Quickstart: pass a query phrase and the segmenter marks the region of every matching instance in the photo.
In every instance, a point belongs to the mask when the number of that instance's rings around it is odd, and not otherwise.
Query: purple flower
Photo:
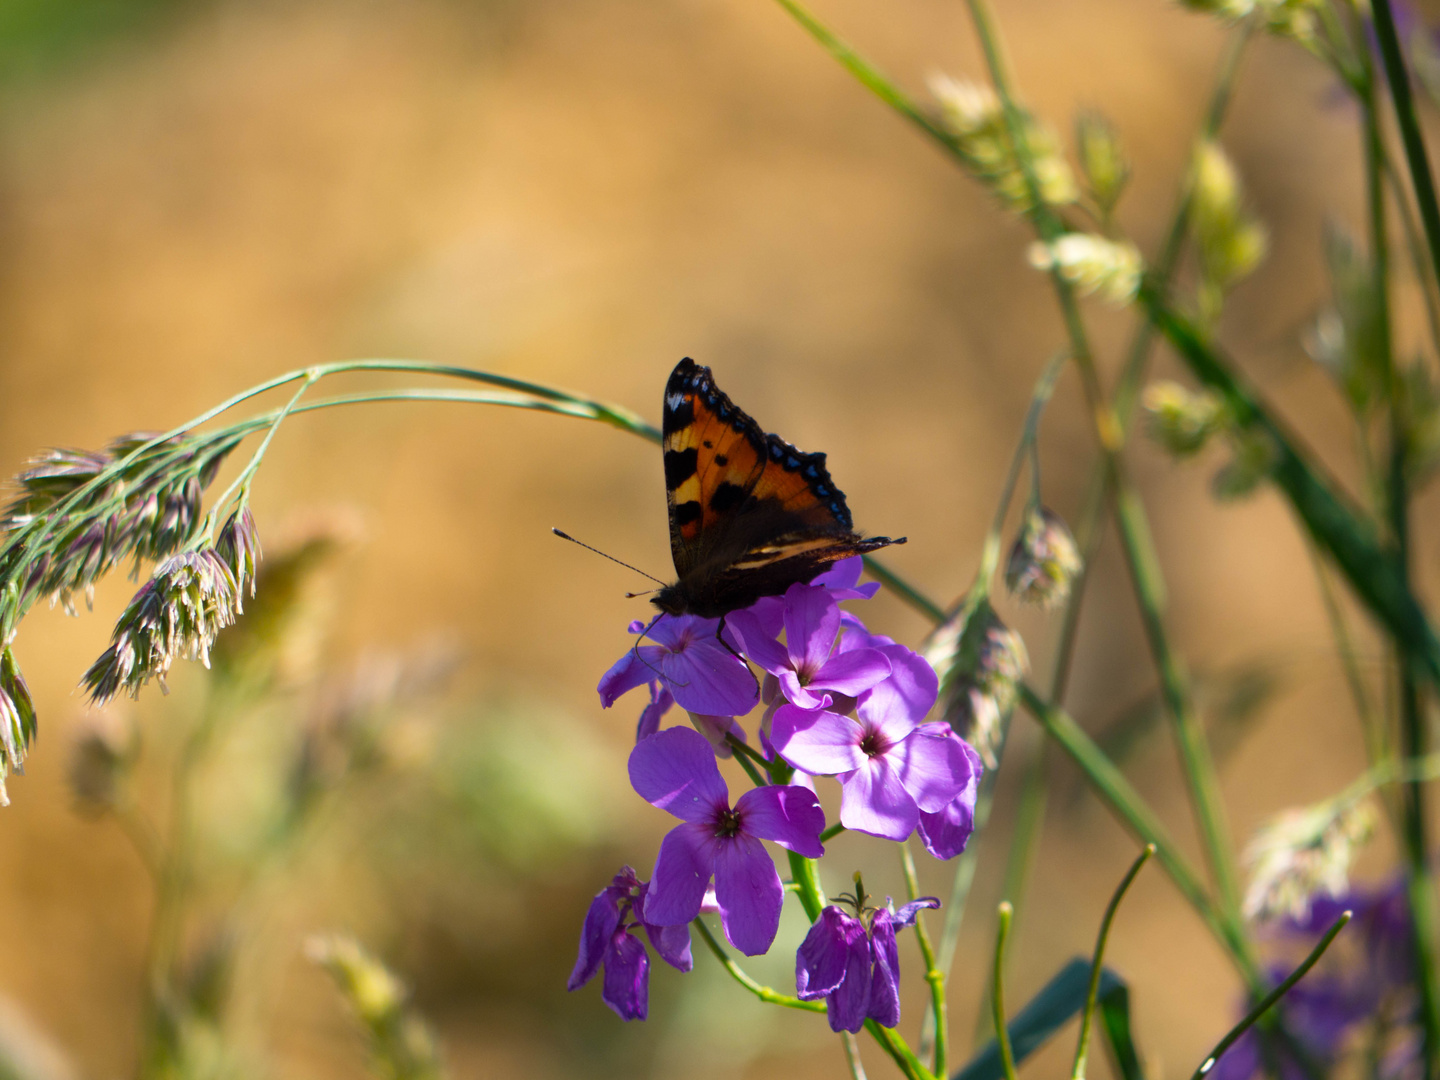
[[[717,637],[719,620],[661,614],[646,628],[637,622],[630,625],[631,632],[643,632],[656,644],[633,647],[603,675],[598,687],[603,706],[609,708],[617,698],[632,689],[659,680],[682,708],[695,713],[717,716],[735,716],[749,712],[757,701],[756,681],[745,664]]]
[[[863,568],[863,558],[858,556],[838,561],[828,570],[818,575],[810,582],[811,586],[825,589],[835,601],[872,598],[880,588],[879,582],[870,582],[862,586],[857,584]],[[766,635],[776,639],[784,628],[784,598],[779,596],[762,597],[747,610],[757,618]]]
[[[831,904],[823,910],[797,951],[796,964],[797,996],[803,1001],[826,999],[827,1015],[832,1031],[858,1032],[868,1018],[885,1027],[895,1027],[900,1017],[898,988],[899,966],[896,930],[914,923],[920,909],[940,907],[938,899],[927,896],[904,906],[897,911],[889,906],[870,912],[870,928],[868,934],[863,920]]]
[[[590,981],[603,968],[602,999],[624,1020],[647,1018],[649,958],[645,946],[632,931],[642,926],[659,956],[683,973],[693,967],[687,926],[657,926],[645,921],[642,914],[649,884],[640,881],[632,868],[626,865],[594,899],[585,918],[577,961],[566,987],[572,992]]]
[[[773,862],[760,841],[765,838],[813,859],[824,855],[818,836],[826,824],[815,794],[798,786],[766,786],[745,792],[732,807],[710,745],[698,733],[682,727],[664,730],[640,742],[630,754],[629,771],[633,787],[645,800],[683,820],[662,841],[643,914],[648,922],[664,926],[686,924],[700,912],[706,889],[712,877],[725,934],[733,945],[749,956],[766,953],[777,932],[784,892]]]
[[[831,702],[827,689],[853,698],[877,685],[891,673],[891,662],[880,650],[864,647],[841,651],[834,650],[841,626],[840,608],[826,588],[799,584],[790,586],[783,598],[783,622],[787,641],[783,647],[766,631],[760,619],[751,611],[733,612],[728,621],[744,644],[747,656],[776,677],[788,701],[807,710],[827,707]]]
[[[1287,1028],[1306,1057],[1328,1073],[1337,1065],[1362,1030],[1374,1044],[1392,1047],[1379,1074],[1392,1077],[1409,1075],[1419,1064],[1420,1035],[1416,1007],[1412,932],[1404,880],[1398,877],[1390,886],[1374,891],[1356,890],[1340,896],[1315,898],[1305,918],[1284,920],[1277,928],[1277,938],[1293,943],[1299,956],[1347,909],[1355,916],[1318,965],[1287,993],[1284,1006]],[[1220,1080],[1243,1080],[1277,1070],[1282,1080],[1300,1080],[1308,1074],[1289,1047],[1273,1039],[1268,1047],[1254,1028],[1234,1043],[1218,1062],[1212,1075]],[[1276,983],[1289,973],[1291,963],[1272,966],[1270,977]]]
[[[834,775],[842,784],[841,822],[848,829],[895,840],[904,840],[917,828],[922,813],[939,814],[951,806],[974,781],[973,752],[946,725],[922,725],[899,697],[870,693],[861,698],[853,718],[823,709],[807,710],[790,704],[776,711],[770,738],[779,754],[794,767],[815,775]]]

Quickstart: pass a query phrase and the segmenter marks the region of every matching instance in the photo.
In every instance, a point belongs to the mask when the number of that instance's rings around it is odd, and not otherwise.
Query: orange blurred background
[[[130,9],[77,6],[58,30],[15,25],[0,98],[0,472],[47,446],[98,446],[125,430],[170,427],[263,377],[311,363],[361,356],[416,357],[486,368],[616,401],[658,423],[662,381],[683,354],[713,366],[720,385],[765,426],[806,449],[824,449],[862,530],[910,537],[887,561],[943,602],[969,584],[1034,380],[1063,337],[1045,282],[1025,264],[1026,230],[847,76],[774,5],[753,0],[478,0],[152,3]],[[530,852],[398,861],[369,841],[406,806],[380,783],[261,910],[235,1035],[276,1078],[359,1075],[364,1047],[328,982],[300,954],[306,933],[349,926],[412,983],[457,1076],[820,1077],[842,1072],[841,1050],[819,1019],[760,1006],[698,953],[695,974],[654,971],[651,1020],[624,1026],[601,1005],[597,986],[563,992],[587,900],[625,860],[647,873],[669,818],[630,793],[623,774],[639,700],[601,711],[594,683],[628,645],[637,578],[549,535],[552,524],[662,577],[670,575],[659,450],[601,425],[477,406],[388,404],[298,417],[281,430],[255,488],[255,514],[268,544],[312,508],[348,508],[364,533],[330,571],[334,659],[451,633],[466,657],[449,722],[544,732],[505,759],[559,809]],[[117,575],[100,586],[93,615],[36,610],[15,645],[41,709],[42,736],[0,819],[0,993],[70,1058],[77,1078],[132,1072],[151,885],[118,829],[74,814],[65,782],[68,736],[87,711],[74,687],[134,587]],[[1237,845],[1270,813],[1333,793],[1363,769],[1360,737],[1329,642],[1308,558],[1286,509],[1271,492],[1222,507],[1207,490],[1219,458],[1178,466],[1140,438],[1131,451],[1167,573],[1173,632],[1197,679],[1259,666],[1279,690],[1225,745],[1222,777]],[[1355,479],[1340,396],[1297,347],[1299,333],[1326,296],[1320,227],[1361,214],[1357,127],[1325,72],[1292,45],[1261,40],[1248,58],[1224,140],[1274,241],[1268,263],[1234,295],[1221,328],[1227,345],[1340,476]],[[1006,0],[996,4],[1025,97],[1063,132],[1080,105],[1111,115],[1135,166],[1120,218],[1149,253],[1157,247],[1224,37],[1218,25],[1160,0]],[[1241,989],[1224,955],[1159,871],[1147,871],[1121,913],[1109,959],[1130,981],[1139,1037],[1155,1076],[1190,1071],[1230,1023]],[[1011,1003],[1023,1002],[1070,956],[1089,952],[1101,910],[1136,846],[1056,759],[1049,815],[1017,941]],[[1147,702],[1155,683],[1124,570],[1108,541],[1090,586],[1068,705],[1095,731]],[[962,5],[931,0],[816,0],[821,15],[917,94],[930,73],[983,74]],[[1022,761],[1037,733],[1021,714],[953,973],[955,1060],[970,1046]],[[1093,444],[1068,372],[1042,429],[1045,499],[1066,517],[1076,514]],[[1127,771],[1199,862],[1171,742],[1159,727],[1126,760]],[[824,867],[836,891],[858,865],[879,895],[904,891],[890,851],[842,837]],[[886,595],[858,608],[874,629],[918,645],[925,621]],[[143,726],[197,700],[198,670],[131,708]],[[1057,622],[1000,602],[1044,673]],[[1103,369],[1113,378],[1130,321],[1092,306]],[[1434,497],[1417,509],[1421,576],[1434,564]],[[907,951],[906,1036],[920,1023],[918,958]],[[797,927],[787,923],[765,975],[784,986]],[[1372,879],[1391,862],[1384,837],[1361,864]],[[924,858],[924,885],[944,894],[950,870]],[[1071,1040],[1032,1069],[1062,1067]]]

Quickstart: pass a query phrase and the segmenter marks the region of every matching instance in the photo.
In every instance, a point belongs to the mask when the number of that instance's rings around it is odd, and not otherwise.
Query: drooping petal
[[[784,617],[786,636],[786,647],[793,667],[818,670],[829,657],[839,630],[840,616],[838,605],[825,589],[795,583],[786,591]]]
[[[926,909],[937,909],[941,907],[941,901],[935,897],[922,897],[904,905],[895,911],[893,918],[893,925],[897,928],[914,925],[920,911]]]
[[[594,977],[605,957],[621,917],[620,904],[624,895],[612,886],[607,886],[596,895],[587,911],[582,930],[579,952],[575,966],[567,983],[567,990],[576,990]]]
[[[636,742],[658,731],[661,720],[674,703],[673,694],[657,680],[650,683],[651,702],[643,709],[637,725]]]
[[[644,1019],[648,1016],[648,982],[649,960],[643,942],[622,928],[613,935],[611,947],[605,958],[602,998],[623,1020]]]
[[[978,753],[963,740],[959,740],[970,767],[970,775],[966,785],[955,799],[938,813],[922,813],[919,828],[922,841],[932,856],[942,860],[953,858],[964,850],[974,827],[974,813],[983,766]],[[953,734],[944,723],[922,725],[917,734],[926,733]]]
[[[835,991],[843,982],[850,957],[850,943],[857,934],[864,938],[864,929],[860,922],[835,905],[829,905],[824,908],[797,950],[796,963],[797,996],[802,1000],[818,1000]]]
[[[712,715],[742,715],[749,712],[758,701],[758,688],[749,668],[728,650],[711,632],[711,636],[690,638],[679,650],[662,653],[659,668],[676,702],[687,711]]]
[[[690,728],[674,727],[647,737],[635,746],[629,757],[629,777],[636,792],[653,805],[666,810],[686,821],[695,821],[712,816],[716,808],[728,806],[728,789],[719,771],[713,750],[704,737]]]
[[[785,647],[777,641],[774,633],[768,632],[765,624],[752,608],[731,613],[727,618],[727,627],[733,631],[739,639],[744,653],[749,659],[768,672],[774,674],[791,669],[790,659]]]
[[[684,925],[698,915],[715,865],[717,845],[713,825],[706,823],[685,823],[670,831],[662,841],[654,870],[640,915],[644,922],[659,926]]]
[[[920,721],[931,711],[937,699],[939,681],[936,672],[923,657],[902,645],[892,644],[881,647],[880,651],[889,659],[891,666],[890,676],[872,688],[870,694],[876,705],[886,712],[894,712],[911,720]]]
[[[964,741],[950,731],[939,737],[917,730],[891,750],[887,756],[902,784],[923,812],[938,812],[955,799],[969,785],[973,772]]]
[[[738,800],[735,810],[745,834],[772,841],[807,858],[821,858],[824,852],[819,837],[825,826],[825,815],[813,791],[797,785],[771,785],[746,791]]]
[[[608,708],[623,694],[656,678],[661,650],[653,646],[645,646],[638,648],[633,647],[604,674],[597,687],[603,707]]]
[[[899,959],[894,925],[889,910],[881,909],[873,916],[871,928],[871,950],[873,959],[867,1015],[882,1026],[893,1028],[899,1023],[900,1005],[898,988],[899,970]]]
[[[732,837],[716,841],[714,868],[716,898],[719,903],[724,931],[731,944],[747,955],[760,955],[767,952],[777,933],[783,898],[783,887],[772,859],[759,840],[742,832]]]
[[[860,747],[865,732],[857,721],[823,710],[806,710],[788,704],[776,711],[772,724],[770,739],[777,752],[794,767],[816,775],[831,775],[848,772],[860,767],[867,759]]]
[[[833,1031],[858,1032],[867,1018],[871,985],[872,953],[870,943],[863,928],[857,920],[853,931],[847,935],[845,976],[836,990],[826,998],[828,1020]]]
[[[892,667],[890,659],[881,649],[860,649],[832,655],[807,684],[812,693],[818,690],[831,690],[850,696],[856,696],[881,684],[891,673]]]
[[[890,766],[885,756],[871,757],[858,769],[842,778],[843,789],[840,819],[847,829],[894,840],[904,840],[914,831],[919,819],[919,809]]]

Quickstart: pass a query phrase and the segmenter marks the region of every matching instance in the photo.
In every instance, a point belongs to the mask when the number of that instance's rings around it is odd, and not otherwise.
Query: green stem
[[[924,921],[924,912],[919,912],[914,923],[917,940],[926,970],[925,976],[931,992],[930,1011],[936,1018],[930,1060],[931,1072],[943,1078],[947,1073],[948,1037],[948,1020],[945,989],[946,975],[938,967],[935,954]],[[903,871],[907,887],[908,899],[913,902],[918,898],[919,890],[915,863],[907,840],[900,844]],[[922,1037],[921,1054],[925,1054],[925,1045]]]
[[[1017,1080],[1014,1057],[1009,1035],[1004,998],[1004,970],[1005,950],[1013,911],[1010,903],[1002,901],[998,908],[998,925],[992,972],[991,998],[993,1019],[1005,1080]]]
[[[838,821],[833,824],[822,831],[819,838],[822,843],[828,842],[836,836],[846,831],[846,827]]]
[[[1414,106],[1410,74],[1406,68],[1389,0],[1372,0],[1371,5],[1375,34],[1389,86],[1414,191],[1432,263],[1440,280],[1440,209],[1422,132]]]
[[[818,877],[818,864],[816,860],[809,859],[792,851],[787,851],[788,860],[791,868],[792,878],[797,887],[799,897],[806,915],[812,923],[818,918],[826,903],[826,898]]]
[[[1192,1076],[1192,1080],[1203,1080],[1213,1069],[1223,1054],[1271,1008],[1282,998],[1284,994],[1310,970],[1328,948],[1331,943],[1352,917],[1352,912],[1346,910],[1338,918],[1307,957],[1291,974],[1264,997],[1215,1047]]]
[[[207,537],[211,536],[216,515],[238,491],[236,513],[242,511],[248,502],[253,479],[282,423],[294,410],[302,397],[319,377],[313,374],[304,380],[286,405],[276,412],[263,438],[245,467],[224,492],[214,501],[209,521],[204,531]]]
[[[1098,994],[1104,954],[1113,921],[1121,901],[1143,866],[1156,851],[1156,846],[1152,843],[1147,845],[1133,863],[1112,896],[1106,910],[1098,933],[1092,961],[1091,973],[1072,1072],[1072,1080],[1084,1080],[1093,1015]]]
[[[779,993],[771,988],[761,984],[748,975],[729,955],[700,917],[696,917],[691,924],[727,972],[742,986],[762,1001],[794,1009],[815,1012],[823,1012],[827,1009],[824,1001],[803,1001],[797,998]]]
[[[847,1031],[840,1034],[841,1041],[852,1080],[868,1080],[860,1056],[858,1041],[853,1034]]]

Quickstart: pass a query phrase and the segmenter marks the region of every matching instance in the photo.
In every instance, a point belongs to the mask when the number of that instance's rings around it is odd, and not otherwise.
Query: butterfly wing
[[[844,497],[830,478],[823,453],[806,454],[775,435],[768,435],[715,386],[710,371],[687,358],[677,365],[666,387],[663,434],[673,556],[687,610],[708,618],[747,606],[763,596],[782,594],[791,584],[810,580],[832,562],[903,541],[856,535]]]

